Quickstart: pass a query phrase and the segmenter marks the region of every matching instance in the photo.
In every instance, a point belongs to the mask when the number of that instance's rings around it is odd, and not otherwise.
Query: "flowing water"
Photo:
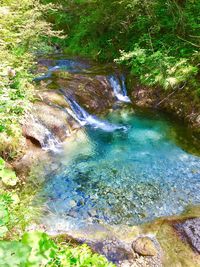
[[[131,102],[130,98],[127,96],[127,92],[125,82],[125,78],[122,74],[120,78],[119,79],[116,75],[112,75],[108,77],[109,83],[110,81],[111,86],[113,89],[115,95],[117,99],[118,100],[122,102],[129,103]]]
[[[91,126],[95,129],[100,129],[106,132],[112,132],[118,130],[122,130],[126,131],[128,129],[124,126],[122,126],[110,123],[108,121],[100,119],[96,116],[90,114],[81,107],[74,99],[69,96],[66,95],[65,91],[64,91],[61,89],[60,91],[62,92],[66,100],[69,104],[71,108],[74,113],[74,115],[77,120],[82,126],[86,125],[90,125]]]
[[[65,71],[71,73],[78,73],[94,75],[95,74],[102,74],[103,68],[101,65],[100,69],[100,73],[99,71],[99,67],[98,67],[84,63],[86,62],[81,62],[76,60],[68,59],[58,59],[52,60],[53,59],[41,60],[40,63],[44,66],[48,67],[48,71],[45,73],[35,78],[34,81],[39,81],[48,79],[52,79],[52,74],[57,71]],[[129,97],[127,95],[127,91],[126,87],[125,76],[122,74],[118,75],[120,74],[112,73],[116,71],[115,70],[112,66],[110,70],[107,69],[103,71],[107,72],[111,72],[109,73],[111,74],[107,75],[107,79],[109,82],[116,98],[119,102],[130,103],[131,101]]]
[[[45,183],[37,199],[42,200],[45,207],[45,215],[41,220],[49,229],[67,231],[84,228],[86,225],[99,224],[135,225],[149,221],[162,216],[177,214],[182,212],[186,206],[200,203],[200,157],[198,156],[199,148],[194,148],[199,143],[186,128],[179,123],[157,112],[137,110],[131,107],[122,107],[112,112],[102,119],[90,114],[85,110],[73,99],[62,92],[76,118],[83,127],[72,140],[66,142],[62,152],[56,154],[54,160],[60,166],[48,175]],[[126,92],[124,76],[107,75],[117,99],[123,102],[130,102]],[[70,64],[72,70],[77,70],[77,65]],[[57,61],[51,68],[60,66]],[[84,66],[78,65],[79,70]]]

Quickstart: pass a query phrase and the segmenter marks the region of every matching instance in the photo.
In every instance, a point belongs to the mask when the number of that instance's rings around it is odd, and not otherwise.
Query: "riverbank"
[[[166,91],[160,88],[156,87],[150,87],[142,86],[140,83],[134,82],[128,86],[130,86],[130,93],[134,104],[140,107],[144,107],[151,108],[163,111],[168,113],[177,118],[181,120],[192,130],[196,133],[198,139],[199,138],[200,130],[200,105],[199,98],[190,90],[185,90],[184,87],[180,88],[170,91]]]

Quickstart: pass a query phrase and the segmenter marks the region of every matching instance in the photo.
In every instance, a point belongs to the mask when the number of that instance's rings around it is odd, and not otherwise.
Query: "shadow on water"
[[[170,126],[170,129],[168,133],[169,139],[170,139],[185,151],[194,155],[199,156],[200,156],[200,136],[190,128],[189,128],[185,122],[170,114],[153,109],[145,108],[134,107],[134,109],[138,115],[138,116],[145,117],[150,119],[155,119],[155,120],[160,118],[167,122]]]

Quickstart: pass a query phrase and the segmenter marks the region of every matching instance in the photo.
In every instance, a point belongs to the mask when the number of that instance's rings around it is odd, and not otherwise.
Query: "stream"
[[[200,158],[195,150],[195,141],[192,135],[185,126],[168,116],[157,111],[145,110],[133,107],[126,92],[124,75],[119,78],[109,74],[108,78],[114,91],[117,101],[122,102],[121,105],[100,118],[87,112],[79,103],[69,96],[63,94],[77,120],[82,126],[81,130],[71,139],[63,144],[63,149],[53,154],[54,160],[59,166],[56,170],[48,175],[42,189],[37,196],[44,208],[44,215],[41,220],[51,232],[80,230],[89,225],[134,225],[148,222],[156,218],[180,213],[189,205],[200,204]],[[38,80],[50,78],[53,71],[61,68],[75,73],[80,72],[89,72],[89,66],[64,60],[54,62],[49,68],[48,73],[36,79]],[[37,199],[34,204],[37,205]]]

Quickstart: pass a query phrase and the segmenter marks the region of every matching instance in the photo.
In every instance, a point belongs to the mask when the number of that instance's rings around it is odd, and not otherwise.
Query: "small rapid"
[[[34,125],[34,129],[33,132],[35,133],[36,137],[35,139],[38,140],[43,150],[47,151],[58,152],[60,151],[62,145],[60,141],[51,131],[43,122],[33,116],[31,116],[31,120],[33,125]],[[33,137],[34,139],[34,136]]]
[[[40,60],[39,63],[48,68],[47,72],[39,76],[34,78],[34,81],[37,82],[48,79],[51,79],[54,72],[59,71],[65,71],[71,73],[85,73],[86,71],[89,67],[89,65],[75,60],[69,60],[65,59],[55,60],[50,60],[46,59],[48,60]]]
[[[118,101],[127,103],[131,103],[131,102],[130,98],[127,95],[127,93],[125,81],[125,76],[123,75],[121,75],[119,79],[117,76],[118,75],[110,75],[108,78],[109,81],[113,90],[115,96]]]
[[[42,149],[48,151],[59,152],[61,147],[61,142],[59,142],[57,138],[46,128],[45,129],[45,137],[44,141],[42,145]]]
[[[65,90],[60,89],[60,91],[64,96],[65,99],[69,104],[76,117],[78,122],[83,126],[88,125],[94,128],[95,129],[100,129],[106,132],[112,132],[118,130],[126,131],[127,129],[127,127],[126,126],[116,125],[107,121],[99,119],[97,116],[89,114],[86,110],[85,110],[70,96],[66,94]]]

